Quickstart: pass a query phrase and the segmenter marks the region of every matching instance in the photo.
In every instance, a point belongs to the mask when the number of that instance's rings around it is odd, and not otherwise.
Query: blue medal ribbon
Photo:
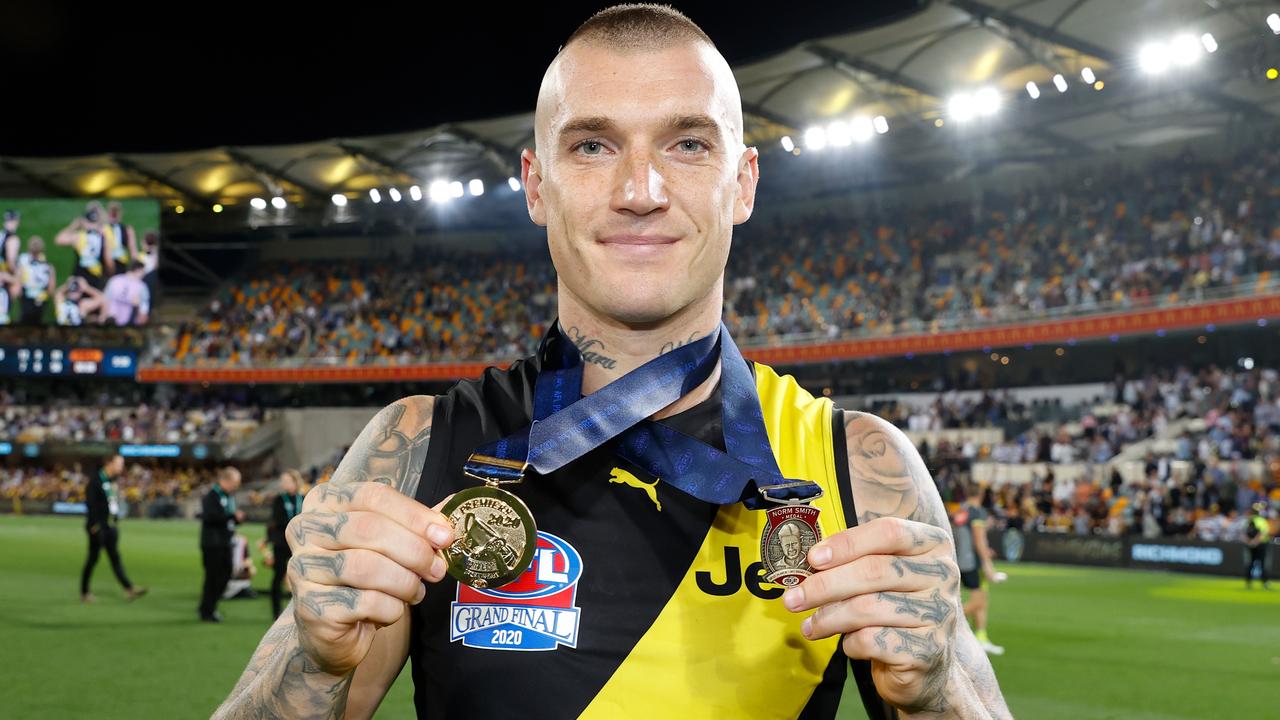
[[[716,332],[653,359],[590,395],[581,396],[583,361],[577,348],[554,327],[543,344],[544,366],[535,383],[533,424],[509,436],[476,449],[464,466],[464,472],[489,483],[519,482],[528,467],[545,476],[618,437],[615,454],[650,472],[654,477],[706,502],[721,505],[743,501],[752,510],[771,502],[803,502],[822,494],[817,483],[783,477],[770,446],[751,369],[722,323]],[[713,371],[720,362],[724,441],[727,452],[647,418],[704,383]],[[558,351],[558,368],[547,368],[552,362],[553,349]]]

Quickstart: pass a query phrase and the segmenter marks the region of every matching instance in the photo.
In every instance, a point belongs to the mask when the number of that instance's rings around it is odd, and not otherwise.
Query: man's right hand
[[[454,532],[446,516],[389,486],[375,481],[317,485],[305,498],[302,512],[289,523],[286,536],[293,553],[287,569],[295,600],[293,604],[300,645],[322,671],[339,676],[349,673],[365,658],[376,630],[399,621],[409,604],[417,604],[426,596],[423,581],[435,583],[444,578],[447,565],[438,550],[451,544]]]

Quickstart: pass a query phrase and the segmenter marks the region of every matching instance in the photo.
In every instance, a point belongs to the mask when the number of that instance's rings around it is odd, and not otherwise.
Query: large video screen
[[[92,200],[0,199],[0,289],[0,325],[126,326],[147,324],[159,296],[160,210],[156,200]]]

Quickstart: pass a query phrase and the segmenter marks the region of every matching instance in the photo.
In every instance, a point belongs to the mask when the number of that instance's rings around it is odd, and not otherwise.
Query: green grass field
[[[224,625],[206,625],[195,621],[201,575],[195,523],[128,521],[121,530],[122,555],[133,582],[151,587],[149,596],[127,604],[103,554],[93,581],[100,603],[88,606],[78,603],[78,578],[86,543],[80,518],[2,516],[0,520],[0,668],[4,689],[0,715],[5,718],[207,718],[233,684],[269,621],[269,599],[223,602]],[[1280,592],[1244,591],[1242,581],[1173,574],[1036,565],[1006,565],[1010,581],[994,589],[991,636],[1008,650],[994,665],[1016,718],[1117,718],[1150,720],[1233,717],[1263,718],[1280,716]],[[383,703],[379,718],[412,718],[411,685],[406,672]],[[842,718],[862,718],[852,694],[847,694]],[[249,525],[247,532],[255,545],[263,528]],[[265,590],[267,577],[255,584]]]

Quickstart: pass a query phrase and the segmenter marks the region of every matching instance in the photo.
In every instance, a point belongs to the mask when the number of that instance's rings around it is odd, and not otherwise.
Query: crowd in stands
[[[764,220],[737,227],[725,288],[725,320],[741,343],[780,342],[789,335],[829,336],[943,329],[1064,312],[1089,312],[1195,300],[1222,286],[1243,294],[1270,284],[1280,262],[1280,145],[1263,143],[1262,149],[1212,163],[1188,154],[1148,161],[1139,167],[1098,169],[1010,194],[924,208],[885,208],[855,215],[830,210],[807,215],[803,221]],[[392,359],[424,362],[519,356],[530,351],[554,314],[555,278],[545,251],[518,258],[419,249],[412,257],[393,261],[299,261],[256,265],[223,286],[202,312],[174,335],[166,355],[185,364],[242,364],[287,360],[347,363]]]
[[[215,468],[165,461],[147,461],[143,462],[127,462],[124,474],[117,482],[119,495],[127,504],[140,504],[161,501],[181,502],[213,481]],[[93,465],[81,463],[56,463],[50,466],[32,465],[0,466],[0,498],[23,501],[69,502],[76,503],[83,502],[88,473],[93,472]]]
[[[154,389],[130,383],[80,385],[55,383],[7,383],[0,386],[0,441],[25,443],[60,442],[179,443],[206,442],[230,442],[251,431],[263,417],[262,409],[250,403],[243,390],[225,395],[206,392],[183,392],[169,385]]]
[[[1040,464],[1041,479],[1036,483],[984,488],[983,503],[1003,522],[1018,527],[1057,532],[1196,536],[1206,540],[1221,536],[1232,523],[1240,522],[1254,504],[1262,503],[1273,513],[1280,512],[1280,372],[1272,368],[1228,371],[1212,366],[1194,372],[1184,367],[1113,384],[1109,397],[1077,407],[1075,420],[1046,430],[1042,424],[994,446],[981,446],[972,441],[940,442],[923,450],[945,498],[961,500],[971,464],[975,459],[1015,464]],[[978,418],[989,422],[1017,406],[985,396],[982,403],[950,404],[943,396],[926,408],[899,412],[893,419],[938,428],[945,418]],[[1141,477],[1125,482],[1116,466],[1106,464],[1135,442],[1154,438],[1165,440],[1133,460],[1142,464]],[[1055,479],[1054,467],[1082,462],[1091,470],[1078,480],[1063,482]]]

